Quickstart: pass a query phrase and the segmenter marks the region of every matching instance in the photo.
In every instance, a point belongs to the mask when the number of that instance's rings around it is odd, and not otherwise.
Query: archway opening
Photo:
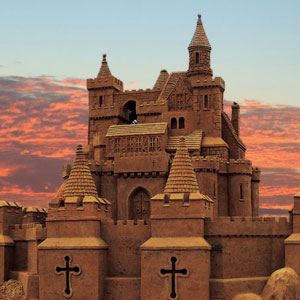
[[[123,108],[123,115],[125,119],[128,124],[136,124],[137,122],[136,104],[136,102],[131,100],[126,103]]]
[[[137,187],[131,194],[129,198],[129,219],[137,220],[138,219],[149,219],[150,215],[150,197],[149,192],[145,189],[141,187]]]

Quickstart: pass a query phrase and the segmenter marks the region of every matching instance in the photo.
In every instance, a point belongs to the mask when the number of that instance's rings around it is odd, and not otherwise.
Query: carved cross
[[[56,273],[60,275],[61,274],[65,273],[66,285],[65,289],[64,290],[64,295],[66,298],[70,298],[72,296],[71,279],[71,275],[79,275],[81,271],[79,266],[77,265],[76,265],[72,267],[70,266],[71,258],[70,256],[65,256],[64,259],[66,263],[65,267],[56,266]]]
[[[176,275],[187,275],[188,271],[187,269],[180,269],[176,270],[176,266],[177,258],[173,256],[170,260],[171,260],[172,265],[171,269],[161,269],[160,272],[162,275],[166,275],[166,277],[169,273],[171,276],[171,292],[170,297],[175,299],[177,297],[176,290]]]

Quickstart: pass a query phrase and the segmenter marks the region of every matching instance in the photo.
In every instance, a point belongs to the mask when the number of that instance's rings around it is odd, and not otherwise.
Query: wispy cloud
[[[62,165],[73,158],[74,150],[78,143],[87,143],[87,132],[88,108],[85,80],[74,78],[58,79],[54,77],[44,76],[28,78],[14,76],[12,77],[0,77],[0,198],[7,200],[18,201],[27,205],[46,206],[61,182],[61,169]],[[248,148],[247,157],[253,161],[254,165],[261,167],[263,172],[261,187],[261,213],[282,214],[291,208],[293,194],[300,189],[299,185],[300,175],[300,108],[283,105],[275,105],[263,103],[256,101],[245,101],[241,107],[241,135]],[[126,88],[136,88],[137,82],[128,83]]]

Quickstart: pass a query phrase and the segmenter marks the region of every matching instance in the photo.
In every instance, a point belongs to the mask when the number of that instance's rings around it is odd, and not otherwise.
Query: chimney
[[[237,135],[239,136],[240,128],[240,107],[238,103],[234,102],[233,103],[232,107],[231,105],[232,111],[231,122],[235,130]]]

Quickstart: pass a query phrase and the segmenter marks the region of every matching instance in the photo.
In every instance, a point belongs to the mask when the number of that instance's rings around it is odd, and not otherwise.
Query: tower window
[[[185,128],[185,121],[184,117],[180,117],[179,120],[179,128],[181,129]]]
[[[200,53],[198,52],[196,52],[196,64],[199,64],[200,62]]]
[[[216,195],[216,183],[214,183],[213,186],[213,196],[215,199]]]
[[[172,118],[171,121],[171,129],[176,129],[177,127],[177,119],[176,118]]]
[[[103,104],[104,100],[104,96],[99,96],[99,106],[100,108]]]
[[[243,185],[241,182],[240,187],[240,200],[244,200],[244,194]]]
[[[209,107],[209,96],[208,95],[204,95],[204,109],[208,109]]]

